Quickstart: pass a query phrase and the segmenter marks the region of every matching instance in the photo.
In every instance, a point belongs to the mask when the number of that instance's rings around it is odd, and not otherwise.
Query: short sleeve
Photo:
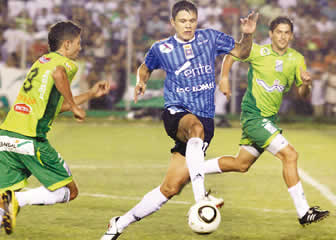
[[[159,69],[161,67],[159,58],[157,56],[155,52],[155,48],[156,44],[153,44],[152,46],[147,53],[145,57],[145,63],[148,69],[151,71],[155,69]]]
[[[218,55],[223,54],[227,54],[235,47],[235,43],[234,39],[230,36],[224,33],[214,30],[213,31],[216,35],[215,41],[216,49],[216,54]]]
[[[253,43],[251,49],[249,56],[247,58],[243,59],[238,58],[234,56],[232,56],[235,61],[246,62],[250,62],[252,58],[253,59],[256,55],[256,53],[260,47],[257,44]]]

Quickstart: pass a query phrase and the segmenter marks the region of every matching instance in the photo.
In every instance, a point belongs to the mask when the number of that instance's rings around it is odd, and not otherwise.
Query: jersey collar
[[[273,53],[278,56],[283,56],[287,54],[288,52],[289,47],[287,48],[285,52],[281,55],[280,54],[273,50],[272,45],[273,44],[270,44],[270,48]]]
[[[178,43],[179,43],[183,44],[190,43],[195,40],[195,36],[191,39],[188,41],[184,41],[179,39],[175,33],[174,38]]]

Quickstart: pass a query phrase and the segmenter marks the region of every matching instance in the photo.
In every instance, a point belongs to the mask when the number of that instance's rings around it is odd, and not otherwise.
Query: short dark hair
[[[294,30],[293,22],[287,17],[283,16],[280,16],[276,18],[271,21],[269,28],[269,29],[272,33],[276,27],[280,24],[286,24],[290,26],[291,32],[295,31]]]
[[[50,50],[51,51],[57,51],[61,46],[64,40],[72,40],[76,38],[81,33],[81,29],[78,25],[71,21],[62,21],[52,25],[48,34],[48,42]]]
[[[187,11],[188,12],[190,11],[196,13],[196,17],[198,15],[198,11],[196,6],[193,2],[186,0],[182,0],[175,3],[172,8],[172,17],[175,21],[175,19],[178,13],[179,12],[183,10]]]

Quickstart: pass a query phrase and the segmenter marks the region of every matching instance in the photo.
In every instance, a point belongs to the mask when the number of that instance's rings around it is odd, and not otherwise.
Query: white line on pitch
[[[325,197],[335,206],[336,206],[336,195],[332,193],[330,189],[326,186],[320,183],[304,171],[301,169],[299,169],[300,178],[305,182],[311,185],[316,189],[321,192],[321,194]]]
[[[163,165],[157,164],[143,165],[139,166],[135,165],[120,165],[116,166],[108,165],[100,165],[102,166],[96,165],[71,165],[70,163],[70,169],[108,169],[121,169],[125,168],[140,169],[146,168],[149,169],[154,169],[167,168],[167,165],[161,164]]]
[[[81,196],[93,197],[98,198],[104,198],[122,200],[131,200],[138,201],[142,199],[143,198],[137,197],[118,196],[114,195],[102,194],[80,193]],[[255,211],[271,212],[278,213],[284,213],[286,214],[291,212],[295,212],[295,211],[279,209],[273,209],[259,208],[239,207],[230,206],[231,209],[243,209]],[[193,202],[185,201],[181,201],[169,200],[168,203],[184,205],[189,205],[193,204]]]
[[[120,196],[111,195],[103,194],[96,194],[84,193],[80,193],[80,195],[84,196],[100,198],[108,198],[112,199],[127,200],[136,200],[138,201],[142,199],[143,198],[138,197],[134,197]],[[177,204],[190,205],[191,203],[192,202],[184,201],[180,201],[170,200],[169,203]]]

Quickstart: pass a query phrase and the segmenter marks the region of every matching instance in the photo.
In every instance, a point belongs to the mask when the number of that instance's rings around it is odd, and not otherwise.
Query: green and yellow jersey
[[[272,50],[271,44],[267,45],[263,45],[253,44],[249,57],[243,60],[233,57],[235,61],[249,62],[250,66],[248,73],[248,87],[242,101],[242,110],[245,111],[257,114],[263,117],[267,117],[272,116],[278,113],[284,93],[288,92],[294,81],[298,88],[302,83],[300,75],[300,68],[306,71],[306,67],[303,56],[292,48],[288,48],[285,54],[281,55],[278,54]]]
[[[64,99],[56,88],[52,75],[53,72],[57,66],[64,66],[70,84],[78,69],[77,65],[71,60],[55,52],[50,53],[42,56],[34,63],[27,75],[14,104],[11,108],[5,120],[0,128],[27,136],[34,137],[39,137],[46,138],[46,134],[50,129],[52,123],[60,111]]]

